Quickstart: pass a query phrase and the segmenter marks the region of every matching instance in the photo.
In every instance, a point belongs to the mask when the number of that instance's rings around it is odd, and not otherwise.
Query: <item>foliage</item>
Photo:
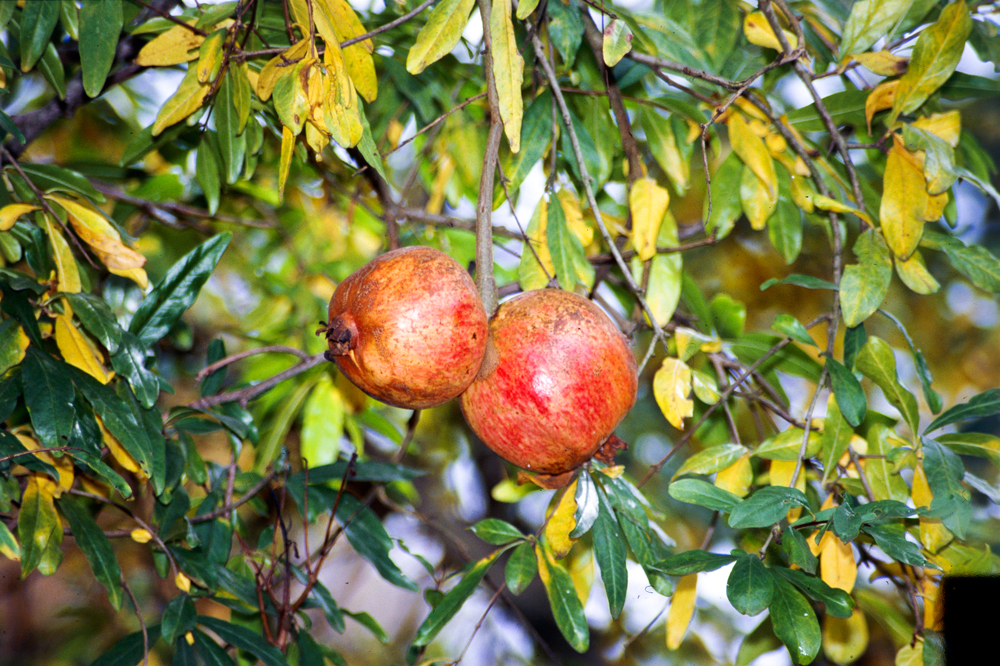
[[[243,0],[213,4],[159,0],[0,0],[3,188],[0,192],[0,553],[28,580],[57,574],[64,559],[81,552],[111,609],[100,621],[131,630],[93,663],[137,663],[152,652],[187,663],[348,663],[319,636],[325,629],[402,645],[389,659],[429,663],[448,651],[439,637],[485,586],[514,614],[537,578],[561,637],[578,653],[616,646],[623,659],[643,662],[658,615],[627,631],[630,587],[638,579],[664,601],[666,645],[684,663],[716,663],[721,658],[688,625],[714,622],[742,665],[782,645],[794,663],[851,662],[881,639],[907,664],[940,662],[940,581],[947,573],[996,573],[1000,564],[988,546],[1000,440],[980,423],[1000,412],[1000,389],[930,370],[974,363],[975,349],[949,350],[944,287],[967,284],[990,295],[1000,292],[1000,263],[961,216],[960,197],[999,202],[993,161],[974,131],[975,99],[997,97],[1000,83],[960,68],[967,48],[1000,70],[996,5],[933,0],[657,1],[641,9],[566,0],[397,2],[367,12],[342,0]],[[453,513],[455,462],[472,463],[468,436],[453,408],[407,414],[370,400],[337,376],[314,332],[336,283],[384,249],[417,243],[437,246],[477,268],[477,284],[489,312],[502,294],[550,286],[587,293],[614,315],[642,358],[643,397],[620,429],[635,445],[612,466],[591,461],[555,492],[516,484],[495,457],[476,460],[496,500],[461,538],[430,517],[436,503]],[[414,602],[420,625],[404,636],[330,587],[322,566],[348,548]],[[763,620],[743,637],[719,613],[696,606],[699,575],[727,567],[731,609]],[[389,531],[389,518],[414,518],[465,555],[436,558]],[[603,626],[587,613],[596,562],[610,620]],[[135,575],[149,561],[161,583],[139,590]],[[541,498],[549,507],[537,522],[520,510]]]

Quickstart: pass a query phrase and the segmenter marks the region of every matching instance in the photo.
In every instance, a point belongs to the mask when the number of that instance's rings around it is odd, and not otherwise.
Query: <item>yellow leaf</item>
[[[742,96],[734,99],[734,104],[741,110],[753,119],[766,123],[770,122],[767,114],[746,98]],[[766,105],[767,101],[755,95],[755,98]]]
[[[195,50],[201,45],[205,38],[186,26],[177,25],[169,29],[152,40],[142,48],[136,58],[136,64],[147,67],[164,66],[174,65],[193,60],[199,56]],[[197,20],[189,19],[187,25],[193,25]]]
[[[697,591],[697,574],[690,574],[679,577],[672,596],[666,620],[666,645],[669,650],[675,650],[680,646],[693,615]]]
[[[45,230],[53,250],[53,255],[56,265],[59,291],[66,293],[79,293],[82,288],[78,266],[68,243],[60,231],[52,221],[49,215],[43,215]]]
[[[329,92],[326,103],[323,108],[326,126],[333,140],[345,148],[354,147],[361,139],[364,131],[354,83],[348,74],[343,59],[343,54],[335,44],[332,48],[328,47],[324,55],[324,61],[330,81]]]
[[[683,429],[683,419],[693,414],[693,400],[689,399],[692,391],[692,381],[690,368],[682,361],[668,356],[654,375],[653,384],[654,397],[662,412],[670,424],[679,429]]]
[[[213,82],[220,72],[222,61],[222,48],[227,33],[226,29],[219,29],[210,34],[202,43],[199,48],[199,56],[197,66],[197,73],[198,81],[202,83]]]
[[[884,177],[883,193],[880,210],[881,226],[887,244],[895,256],[904,259],[908,258],[916,248],[920,240],[924,225],[924,216],[928,203],[925,178],[915,156],[904,148],[900,140],[895,140],[887,158]]]
[[[191,579],[181,572],[178,572],[175,578],[175,583],[178,589],[185,593],[189,593],[191,588]]]
[[[831,531],[826,531],[819,544],[820,576],[822,580],[832,587],[838,588],[850,593],[855,583],[857,575],[857,566],[851,545],[845,543],[835,534]]]
[[[564,565],[570,575],[575,590],[582,606],[586,606],[593,585],[594,575],[594,557],[591,550],[578,550],[571,553],[564,561]]]
[[[554,267],[547,243],[547,201],[542,197],[536,207],[525,231],[526,242],[522,249],[521,259],[518,268],[518,280],[523,290],[529,290],[543,288],[547,286],[551,277],[554,273]]]
[[[905,645],[897,652],[895,660],[895,666],[923,666],[923,641],[918,639],[915,645]]]
[[[575,193],[565,188],[561,188],[556,194],[562,208],[567,225],[572,233],[581,243],[584,248],[590,246],[594,239],[594,229],[585,221],[579,200]]]
[[[733,150],[739,157],[753,172],[759,179],[768,192],[768,197],[777,200],[777,180],[772,157],[763,140],[753,132],[750,126],[740,113],[732,113],[727,123],[729,130],[729,136]]]
[[[286,126],[282,126],[282,141],[280,154],[279,169],[278,192],[282,196],[289,172],[292,157],[295,145],[295,136],[291,129]]]
[[[354,38],[367,32],[351,6],[344,0],[319,0],[313,4],[316,24],[327,45],[327,49],[343,42]],[[369,103],[377,98],[377,82],[372,54],[374,49],[371,39],[366,39],[361,42],[354,44],[343,49],[343,58],[348,72],[358,93]]]
[[[765,228],[767,221],[777,209],[778,196],[777,189],[770,189],[753,171],[749,166],[745,165],[742,173],[740,185],[740,197],[742,208],[754,230],[761,230]]]
[[[887,77],[895,76],[903,74],[906,70],[909,62],[909,58],[895,55],[888,51],[882,50],[875,52],[868,52],[852,54],[851,57],[875,74]]]
[[[745,497],[749,494],[750,486],[753,481],[753,471],[750,462],[750,454],[748,453],[740,458],[729,467],[717,473],[714,485],[718,487],[733,493],[740,497]]]
[[[523,78],[524,61],[517,49],[511,14],[511,0],[496,0],[492,6],[489,25],[493,48],[493,72],[499,103],[500,115],[504,125],[504,129],[512,153],[518,153],[523,113],[523,102],[521,90]]]
[[[557,493],[557,503],[554,507],[550,507],[551,512],[544,530],[544,536],[554,556],[558,559],[565,557],[569,552],[576,540],[571,538],[568,534],[576,527],[575,516],[576,508],[575,495],[577,483],[575,479],[559,496]]]
[[[145,544],[152,540],[152,535],[147,529],[137,528],[131,531],[130,536],[133,541],[140,544]]]
[[[318,0],[314,6],[327,13],[339,37],[339,41],[346,41],[362,35],[367,32],[351,5],[345,0]],[[358,44],[369,53],[373,53],[375,47],[369,37]]]
[[[426,67],[450,53],[459,40],[469,20],[470,14],[475,4],[474,0],[443,0],[435,5],[428,18],[427,22],[418,34],[416,40],[407,55],[406,68],[409,73],[416,75],[423,71]]]
[[[19,433],[14,434],[27,451],[33,451],[35,456],[54,467],[58,475],[58,481],[54,481],[46,476],[39,476],[39,481],[44,484],[50,496],[59,497],[65,491],[69,490],[73,484],[75,474],[72,459],[66,455],[55,456],[47,451],[38,451],[41,447],[40,443],[32,437]]]
[[[667,190],[659,185],[651,178],[642,178],[634,182],[629,192],[629,205],[632,216],[632,225],[633,243],[640,260],[645,261],[656,255],[656,243],[661,223],[669,205],[669,194]]]
[[[265,102],[271,97],[276,82],[287,70],[304,57],[313,45],[309,40],[301,40],[270,60],[262,69],[257,78],[255,89],[259,98]]]
[[[815,207],[825,210],[843,214],[849,213],[854,215],[865,221],[868,225],[873,225],[872,219],[868,215],[857,208],[843,203],[834,199],[820,194],[812,195],[812,201]]]
[[[435,214],[439,214],[442,209],[445,197],[445,189],[450,181],[456,169],[456,165],[454,160],[450,154],[444,153],[437,161],[436,175],[431,190],[425,209],[428,213]]]
[[[782,52],[783,48],[778,40],[767,19],[761,12],[754,12],[747,15],[744,20],[744,32],[749,42],[755,45],[773,49]],[[790,48],[794,50],[798,44],[797,37],[789,31],[781,29]]]
[[[858,608],[854,608],[850,617],[845,619],[827,615],[823,618],[822,641],[825,656],[833,663],[846,664],[854,662],[866,651],[869,641],[869,634],[865,614]]]
[[[796,465],[795,461],[772,460],[770,463],[769,480],[771,486],[778,486],[789,487],[790,482]],[[799,518],[802,512],[802,507],[800,506],[789,510],[787,516],[788,522],[793,522]],[[796,488],[801,491],[805,492],[806,475],[803,469],[801,470],[796,481]]]
[[[954,148],[958,146],[961,133],[961,116],[959,111],[954,110],[943,113],[938,113],[916,119],[910,124],[914,127],[925,130],[937,136]]]
[[[64,314],[58,314],[55,318],[55,339],[61,354],[66,362],[86,372],[103,384],[107,384],[110,380],[110,376],[103,366],[103,360],[87,338],[73,325],[71,318]]]
[[[12,228],[16,221],[25,214],[40,209],[39,207],[34,205],[21,203],[14,203],[3,206],[0,210],[0,231],[7,231]]]
[[[121,269],[109,268],[109,271],[113,274],[132,280],[145,291],[149,287],[148,277],[143,268]]]
[[[795,175],[791,175],[790,180],[790,192],[793,202],[801,209],[806,212],[813,212],[815,209],[814,198],[818,195],[809,179]]]
[[[148,476],[135,459],[123,446],[120,442],[106,427],[100,417],[96,417],[97,421],[102,433],[102,439],[104,443],[108,448],[111,455],[118,464],[124,469],[132,473],[143,483],[148,480]]]
[[[330,143],[330,135],[325,126],[321,127],[311,120],[304,125],[306,143],[314,152],[319,153]]]
[[[197,69],[192,67],[186,73],[177,90],[162,106],[152,127],[152,135],[157,136],[165,129],[187,118],[201,107],[211,88],[211,84],[198,82]]]
[[[924,625],[926,629],[937,631],[943,630],[943,606],[942,592],[939,578],[927,575],[925,569],[925,574],[923,578],[919,580],[920,596],[922,596],[924,601]]]
[[[871,122],[874,115],[880,111],[892,108],[899,82],[897,79],[892,81],[884,82],[875,87],[866,98],[865,107],[865,113],[868,131],[871,134]]]
[[[109,270],[128,270],[142,267],[145,262],[145,257],[122,243],[118,232],[99,211],[80,202],[57,195],[45,195],[48,199],[57,203],[66,210],[71,224],[79,237],[90,246]]]
[[[947,190],[935,195],[927,194],[927,203],[922,216],[923,221],[931,222],[939,220],[942,216],[949,199],[949,195]]]
[[[940,285],[927,269],[923,257],[918,249],[908,259],[904,260],[897,258],[895,262],[896,271],[900,278],[907,287],[918,294],[928,294],[938,292]]]

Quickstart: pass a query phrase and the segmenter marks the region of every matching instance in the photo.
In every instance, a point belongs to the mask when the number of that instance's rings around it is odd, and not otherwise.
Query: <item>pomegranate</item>
[[[329,305],[329,323],[317,332],[327,337],[329,348],[326,354],[349,380],[367,394],[390,405],[412,409],[422,409],[442,404],[460,394],[475,378],[485,354],[488,330],[487,318],[472,279],[456,261],[441,251],[429,247],[412,246],[385,253],[352,274],[337,287]]]
[[[611,433],[635,402],[637,389],[637,364],[624,336],[600,308],[584,297],[554,288],[526,292],[503,303],[490,323],[490,344],[478,377],[459,399],[465,418],[478,437],[502,458],[526,470],[548,476],[565,475],[596,455],[608,461],[614,449],[623,445]]]

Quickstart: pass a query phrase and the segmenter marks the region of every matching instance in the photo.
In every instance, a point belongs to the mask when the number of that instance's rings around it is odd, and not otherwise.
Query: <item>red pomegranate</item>
[[[390,405],[411,409],[422,409],[442,404],[459,395],[475,378],[485,354],[488,330],[487,318],[474,284],[466,271],[451,257],[433,248],[415,246],[398,249],[381,255],[345,279],[336,289],[329,306],[329,323],[319,330],[328,340],[327,358],[335,363],[347,378],[367,394]]]
[[[490,323],[490,344],[480,374],[460,398],[463,413],[475,434],[501,457],[526,470],[547,475],[561,475],[591,459],[634,404],[637,390],[637,364],[624,336],[600,308],[587,299],[570,292],[554,289],[544,289],[524,293],[503,303]]]

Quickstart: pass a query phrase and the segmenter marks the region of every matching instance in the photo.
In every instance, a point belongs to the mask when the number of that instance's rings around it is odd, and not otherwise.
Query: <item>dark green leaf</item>
[[[981,288],[992,293],[1000,293],[1000,261],[986,247],[979,245],[966,246],[960,239],[936,232],[927,232],[923,237],[921,243],[944,251],[953,267],[968,278],[972,283]],[[960,175],[973,175],[962,169],[957,169]]]
[[[123,599],[121,583],[121,570],[108,539],[87,510],[81,506],[77,499],[64,493],[58,500],[58,507],[67,521],[78,546],[84,554],[96,578],[107,590],[109,601],[116,610],[121,610]]]
[[[956,101],[971,98],[994,97],[1000,94],[1000,81],[993,78],[978,76],[955,71],[938,91],[943,98]],[[987,22],[975,22],[974,26],[991,25]]]
[[[580,16],[580,9],[573,3],[567,3],[559,2],[548,5],[548,32],[552,43],[561,55],[566,66],[572,66],[583,37],[584,29],[584,23]]]
[[[777,523],[784,519],[789,510],[796,507],[808,507],[808,501],[805,495],[799,489],[777,486],[767,486],[756,491],[750,497],[739,504],[731,511],[728,521],[730,527],[738,529],[759,528],[768,527]]]
[[[711,185],[711,196],[706,199],[704,215],[706,216],[706,232],[715,234],[716,238],[721,239],[726,237],[731,231],[736,221],[742,213],[742,205],[739,193],[739,185],[744,165],[735,152],[731,152],[719,166],[712,178]]]
[[[525,535],[519,530],[508,522],[499,519],[491,518],[486,518],[471,526],[471,531],[479,538],[488,543],[495,545],[504,545],[525,538]]]
[[[0,288],[3,294],[0,300],[0,310],[18,321],[26,334],[35,347],[42,348],[43,344],[40,330],[34,314],[34,309],[25,294],[12,288],[6,280],[0,279]]]
[[[478,561],[466,572],[461,581],[445,594],[444,598],[439,601],[418,629],[412,644],[416,646],[426,646],[454,616],[474,592],[490,567],[502,551],[499,550]]]
[[[238,84],[233,80],[235,75],[233,69],[228,69],[224,76],[215,101],[215,119],[219,149],[222,160],[222,173],[225,177],[225,181],[229,184],[234,184],[242,172],[246,151],[246,135],[242,131],[239,120],[236,100]]]
[[[232,238],[231,234],[227,232],[209,239],[190,252],[173,266],[164,277],[143,300],[132,319],[128,330],[137,336],[142,344],[149,346],[164,337],[196,299],[202,287],[208,279]]]
[[[852,370],[854,369],[857,355],[867,342],[868,338],[866,330],[863,323],[853,327],[846,328],[844,335],[844,363],[847,368]]]
[[[794,664],[810,664],[819,652],[822,640],[820,627],[814,612],[807,599],[791,584],[781,577],[774,577],[774,594],[770,608],[771,617],[774,633],[787,648]]]
[[[164,639],[169,643],[173,642],[195,628],[197,621],[197,612],[190,596],[182,593],[172,599],[163,612],[161,620],[161,628]]]
[[[782,548],[788,557],[789,563],[799,566],[801,569],[811,574],[815,574],[818,563],[818,558],[811,552],[806,539],[799,530],[790,527],[783,529],[781,540]]]
[[[30,71],[41,56],[49,42],[59,17],[59,2],[27,2],[22,10],[21,27],[19,38],[21,47],[21,65],[22,71]]]
[[[576,510],[574,516],[575,527],[570,533],[570,538],[579,538],[589,531],[597,519],[600,508],[600,500],[597,487],[589,472],[583,471],[577,477],[575,496]]]
[[[392,560],[389,555],[392,545],[392,541],[378,517],[367,507],[362,505],[351,495],[344,493],[336,512],[336,517],[342,523],[349,542],[359,555],[370,562],[387,581],[402,588],[415,591],[418,586],[406,576]]]
[[[52,164],[24,163],[19,166],[36,187],[47,192],[54,191],[82,195],[97,203],[104,203],[107,199],[90,182],[87,178],[75,171]]]
[[[217,211],[220,199],[221,187],[219,159],[216,147],[217,141],[215,131],[207,131],[203,136],[198,148],[196,158],[196,179],[201,187],[205,197],[208,211],[213,214]]]
[[[558,628],[572,648],[582,654],[589,648],[589,629],[583,607],[570,574],[551,554],[544,542],[539,542],[536,546],[536,556],[540,576],[546,591],[549,603]]]
[[[74,313],[89,333],[95,336],[107,350],[111,354],[116,354],[123,332],[119,326],[115,317],[107,303],[99,297],[86,293],[64,293],[62,295],[72,307]]]
[[[209,616],[199,615],[198,623],[214,632],[222,640],[242,650],[249,652],[268,666],[288,666],[288,662],[277,648],[267,643],[261,635],[244,627]]]
[[[792,345],[787,345],[765,361],[758,367],[758,371],[765,373],[776,370],[784,372],[816,382],[820,378],[821,369],[818,363],[799,347]],[[761,333],[748,333],[731,343],[731,349],[742,362],[749,364],[754,363],[781,341],[783,336]]]
[[[780,280],[775,278],[770,279],[761,284],[760,289],[763,291],[775,285],[793,285],[811,289],[820,289],[837,290],[836,285],[828,281],[817,278],[812,276],[799,274],[792,274]]]
[[[832,587],[816,576],[807,574],[801,571],[783,567],[772,567],[770,571],[781,576],[811,598],[825,605],[827,614],[844,619],[851,617],[855,602],[849,593],[841,589]]]
[[[315,598],[322,609],[331,628],[339,633],[343,633],[346,628],[344,618],[344,614],[341,610],[325,585],[318,581],[313,589]]]
[[[198,666],[196,648],[185,640],[181,640],[174,643],[174,654],[171,662],[171,666]],[[231,666],[231,664],[226,665]]]
[[[505,578],[507,586],[513,594],[519,595],[537,575],[538,568],[533,542],[525,541],[514,548],[509,557],[505,567]]]
[[[130,332],[126,331],[122,333],[121,343],[117,352],[111,356],[112,366],[115,372],[126,378],[140,404],[147,409],[152,408],[159,394],[160,386],[157,376],[146,367],[146,358],[148,346],[142,344],[137,337]]]
[[[736,555],[736,562],[729,575],[727,586],[727,597],[737,611],[745,615],[755,615],[761,612],[769,606],[772,600],[774,589],[774,585],[771,574],[760,559],[755,555],[739,551]]]
[[[233,658],[212,638],[200,630],[194,629],[193,634],[199,655],[205,666],[233,666],[234,662]]]
[[[994,415],[1000,412],[1000,389],[991,389],[974,396],[967,401],[954,406],[945,411],[932,421],[924,431],[926,433],[960,421]]]
[[[831,386],[841,413],[850,425],[857,427],[864,419],[867,409],[867,401],[863,388],[851,370],[831,357],[827,357],[825,364],[831,379]]]
[[[668,487],[668,494],[678,501],[693,504],[717,511],[729,512],[741,501],[740,497],[726,490],[700,479],[684,478],[672,482]]]
[[[862,524],[862,520],[855,510],[850,501],[845,501],[835,509],[831,522],[833,531],[844,543],[848,543],[857,537]]]
[[[848,450],[854,430],[842,414],[834,396],[828,400],[827,412],[824,418],[824,426],[820,441],[820,459],[824,470],[823,479],[824,483],[836,474],[837,466],[843,455]]]
[[[612,619],[618,619],[624,605],[628,579],[626,564],[626,543],[620,530],[618,521],[612,506],[599,486],[597,490],[599,501],[599,514],[593,526],[592,536],[595,558],[599,566],[607,598]]]
[[[902,563],[917,566],[925,566],[929,564],[921,553],[919,547],[906,539],[901,525],[866,525],[861,529],[873,538],[877,546],[881,549],[890,557]]]
[[[21,465],[28,469],[49,475],[54,480],[59,480],[58,472],[53,466],[28,451],[17,437],[5,429],[0,429],[0,458],[6,458],[0,465],[0,470],[10,463]]]
[[[25,143],[25,137],[21,131],[6,112],[0,109],[0,128],[1,128],[15,138],[20,143]]]
[[[160,637],[160,624],[146,626],[146,639],[141,630],[128,635],[120,640],[106,652],[96,659],[90,666],[135,666],[143,661],[145,655],[144,646],[147,639],[151,650],[153,645]]]
[[[653,565],[653,568],[669,575],[680,576],[709,571],[713,571],[735,562],[737,558],[733,555],[716,554],[701,550],[690,550],[667,558]]]
[[[75,394],[72,384],[62,369],[63,365],[59,364],[46,354],[33,347],[29,347],[22,363],[22,378],[25,404],[31,417],[35,434],[45,447],[61,447],[67,444],[72,430],[74,418],[73,402]]]
[[[791,198],[789,178],[788,172],[783,168],[777,168],[776,172],[778,176],[779,196],[775,212],[767,220],[768,237],[772,245],[782,256],[787,264],[793,263],[800,253],[802,245],[803,223],[803,216],[801,211]]]
[[[572,291],[579,282],[588,288],[593,284],[594,270],[587,260],[580,240],[570,231],[562,204],[558,197],[552,196],[547,205],[546,243],[549,250],[555,273],[562,287]]]
[[[107,76],[111,69],[123,24],[122,0],[91,0],[82,4],[80,11],[80,25],[79,48],[84,90],[92,98],[97,97],[102,91]]]
[[[848,90],[831,94],[823,99],[824,106],[828,109],[835,126],[847,124],[863,126],[865,122],[865,106],[870,90]],[[815,132],[827,132],[828,130],[815,104],[811,104],[788,113],[788,120],[798,131]]]
[[[509,187],[512,192],[519,187],[535,164],[542,158],[552,138],[552,95],[547,90],[535,98],[525,109],[521,126],[520,151],[512,156],[510,166],[505,168],[505,173],[510,179]]]

